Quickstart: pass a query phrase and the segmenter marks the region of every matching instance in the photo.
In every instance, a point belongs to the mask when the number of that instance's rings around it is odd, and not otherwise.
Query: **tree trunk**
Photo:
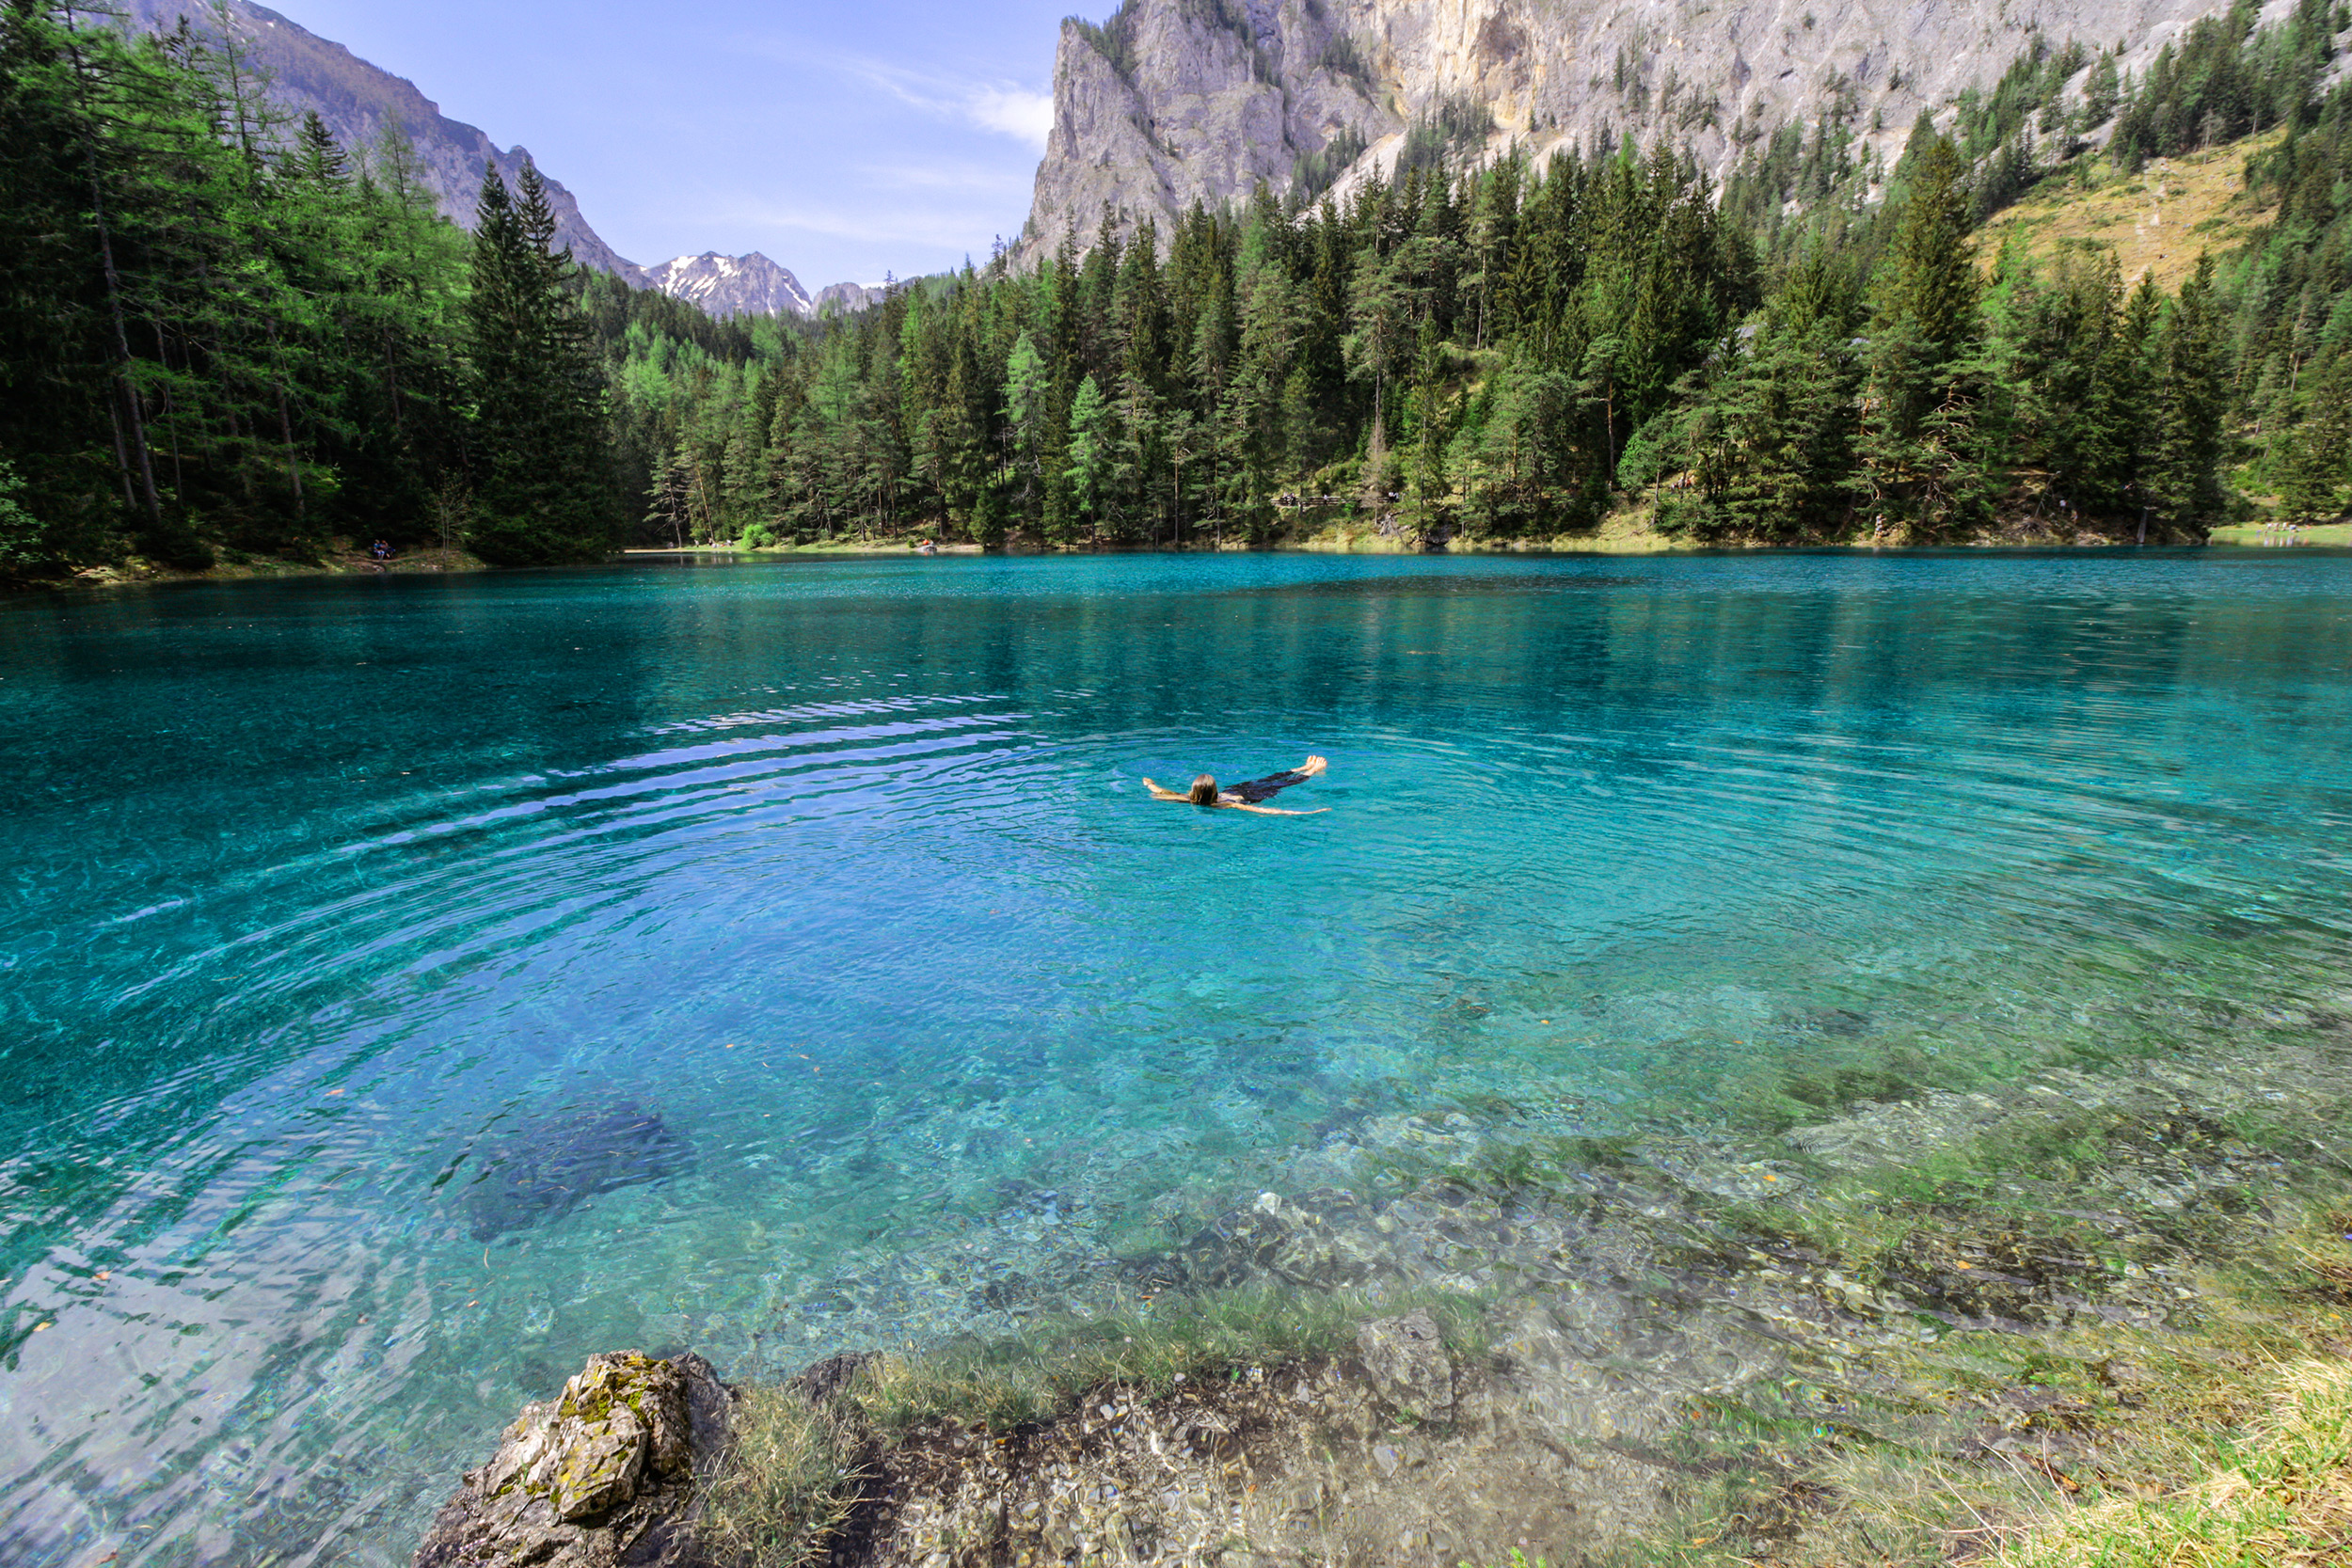
[[[1608,384],[1605,396],[1606,430],[1606,447],[1609,467],[1609,481],[1613,485],[1615,466],[1614,446],[1613,403],[1613,374]]]
[[[105,202],[96,138],[93,134],[85,137],[93,221],[98,237],[103,277],[117,352],[115,378],[119,402],[129,420],[130,456],[135,457],[135,467],[151,524],[160,531],[162,519],[141,407],[131,373],[132,356]],[[78,80],[87,82],[78,45],[68,52]],[[125,462],[126,490],[130,465]],[[119,459],[120,430],[118,424]]]
[[[297,520],[307,520],[306,504],[291,427],[289,410],[283,384],[275,385],[285,462],[294,501]]]
[[[123,487],[126,510],[135,509],[136,502],[132,474],[122,431],[119,407],[111,398],[107,405],[120,480]]]
[[[181,452],[177,434],[177,412],[167,382],[162,394],[162,411],[169,444],[176,493],[184,494],[184,481]],[[160,323],[150,323],[158,350],[158,361],[168,374],[170,369],[167,340]]]
[[[404,417],[403,401],[393,355],[391,335],[388,329],[384,336],[384,346],[387,373],[395,434],[404,434]]]

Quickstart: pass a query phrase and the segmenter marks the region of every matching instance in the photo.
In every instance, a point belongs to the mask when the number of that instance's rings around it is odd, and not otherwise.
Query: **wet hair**
[[[1190,803],[1206,806],[1215,804],[1218,797],[1217,787],[1214,777],[1205,773],[1195,777],[1186,795]]]

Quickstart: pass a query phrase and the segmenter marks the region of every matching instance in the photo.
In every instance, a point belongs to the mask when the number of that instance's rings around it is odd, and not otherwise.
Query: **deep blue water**
[[[1984,1065],[2187,1049],[2279,1009],[2344,1003],[2352,891],[2352,556],[2151,554],[1477,560],[1285,556],[829,562],[204,586],[0,606],[0,1556],[12,1564],[403,1561],[434,1506],[510,1415],[600,1348],[703,1348],[731,1372],[788,1368],[839,1346],[993,1326],[1002,1295],[1292,1180],[1351,1117],[1494,1098],[1628,1128],[1718,1123],[1786,1073],[1905,1052]],[[466,1207],[498,1151],[555,1124],[622,1114],[658,1120],[688,1164],[484,1240]],[[1137,780],[1270,772],[1312,751],[1332,767],[1277,803],[1328,812],[1282,820],[1148,802]]]

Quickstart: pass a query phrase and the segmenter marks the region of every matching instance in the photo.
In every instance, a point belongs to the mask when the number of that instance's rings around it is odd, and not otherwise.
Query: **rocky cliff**
[[[228,23],[270,81],[270,98],[295,115],[313,109],[342,146],[362,150],[375,147],[388,128],[395,127],[416,151],[422,178],[446,215],[469,227],[485,161],[496,164],[511,184],[530,157],[524,148],[501,149],[479,128],[449,119],[411,83],[363,61],[339,43],[318,37],[275,11],[246,0],[226,0]],[[588,225],[572,195],[543,168],[561,242],[584,264],[644,285],[643,270],[615,253]],[[199,32],[213,35],[218,27],[202,0],[130,0],[127,13],[135,24],[152,29],[170,28],[183,14]]]
[[[853,283],[836,283],[821,289],[816,297],[812,314],[852,313],[882,304],[887,296],[888,285],[864,285]]]
[[[1963,88],[1993,84],[2040,30],[2055,46],[2075,38],[2093,50],[2122,45],[2126,69],[2143,69],[2158,48],[2220,0],[1127,0],[1104,26],[1065,23],[1056,63],[1056,116],[1021,252],[1029,260],[1073,234],[1085,244],[1107,203],[1122,230],[1153,216],[1163,225],[1196,200],[1214,206],[1246,198],[1260,181],[1279,195],[1306,194],[1392,167],[1408,133],[1449,138],[1470,155],[1518,142],[1540,155],[1559,146],[1670,135],[1721,173],[1747,142],[1791,120],[1808,124],[1836,107],[1890,159],[1922,110],[1942,111]]]

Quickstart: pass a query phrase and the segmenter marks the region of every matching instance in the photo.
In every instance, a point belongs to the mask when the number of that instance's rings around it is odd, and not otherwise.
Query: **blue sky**
[[[590,224],[624,256],[647,264],[685,253],[764,251],[810,286],[914,275],[985,257],[993,236],[1018,234],[1048,125],[1055,46],[1072,0],[850,0],[834,4],[702,0],[691,7],[536,0],[263,0],[299,24],[415,84],[451,118],[479,125],[503,147],[519,143],[575,193]],[[1106,13],[1114,0],[1096,0],[1080,14]]]

